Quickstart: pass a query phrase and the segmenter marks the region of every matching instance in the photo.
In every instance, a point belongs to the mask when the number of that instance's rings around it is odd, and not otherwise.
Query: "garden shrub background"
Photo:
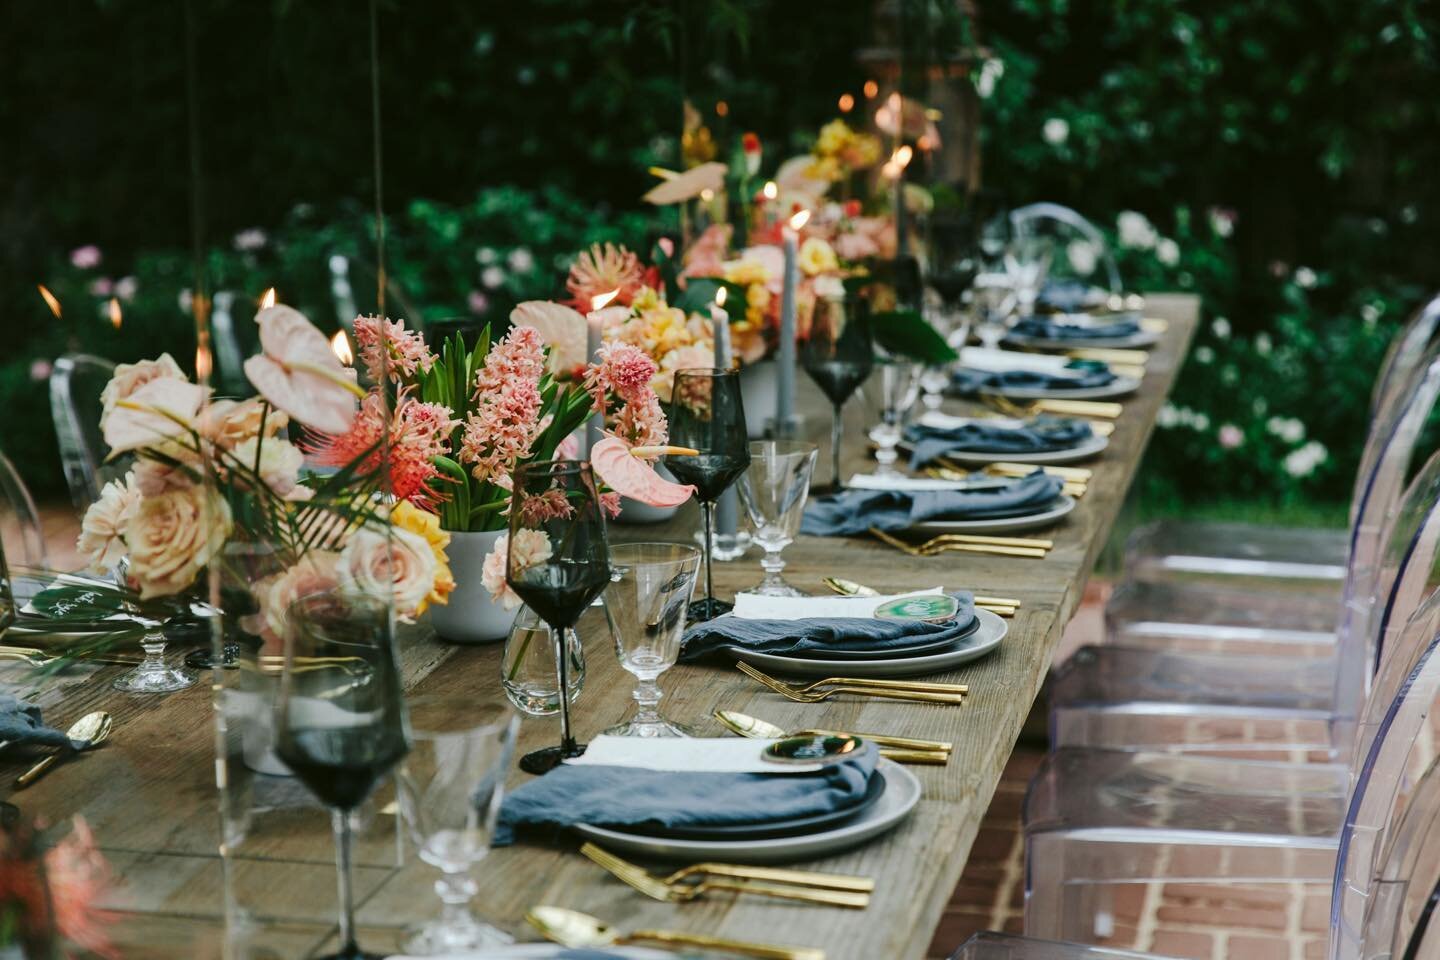
[[[1204,296],[1205,324],[1148,456],[1144,490],[1151,505],[1221,499],[1276,506],[1343,501],[1354,469],[1374,370],[1394,329],[1440,282],[1440,99],[1440,11],[1416,1],[981,0],[979,18],[963,25],[976,51],[969,71],[981,97],[985,207],[1049,199],[1076,207],[1112,232],[1128,282],[1140,290],[1193,290]],[[765,141],[768,163],[796,151],[866,77],[853,54],[874,42],[872,1],[850,0],[821,7],[756,0],[531,0],[527,4],[385,3],[380,8],[388,269],[408,308],[430,319],[455,315],[504,316],[515,300],[557,294],[565,263],[582,244],[607,237],[643,246],[658,226],[638,202],[650,163],[675,163],[682,90],[703,107],[718,141],[753,128]],[[50,359],[78,347],[123,361],[167,349],[187,363],[194,337],[182,304],[191,280],[183,15],[180,2],[64,0],[7,7],[0,35],[0,123],[8,133],[0,158],[0,402],[3,448],[42,494],[62,485],[43,380]],[[236,292],[240,327],[267,286],[327,325],[335,321],[328,261],[337,252],[352,260],[352,287],[363,310],[373,278],[368,40],[365,4],[335,0],[257,4],[193,0],[203,172],[203,231],[211,286]],[[46,282],[65,304],[62,320],[52,320],[34,289]],[[906,0],[912,23],[944,6],[936,0]],[[103,310],[110,295],[121,299],[125,323],[113,331]]]

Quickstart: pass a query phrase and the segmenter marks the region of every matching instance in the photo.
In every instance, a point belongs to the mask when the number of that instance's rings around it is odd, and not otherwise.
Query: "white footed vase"
[[[432,604],[427,612],[431,624],[442,639],[459,644],[481,644],[503,641],[508,634],[516,612],[494,601],[481,580],[485,559],[505,530],[483,532],[450,531],[451,541],[446,550],[456,586],[449,596],[447,604]]]

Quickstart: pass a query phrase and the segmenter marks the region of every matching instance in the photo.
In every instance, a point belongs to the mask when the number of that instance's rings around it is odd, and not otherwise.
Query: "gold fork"
[[[933,557],[945,552],[960,551],[987,553],[1026,558],[1044,558],[1049,548],[1038,546],[1021,547],[1017,546],[981,545],[950,541],[913,545],[880,529],[872,527],[868,531],[883,542],[909,555],[917,557]]]
[[[870,894],[865,892],[814,889],[774,882],[763,882],[750,879],[705,877],[696,884],[654,877],[642,868],[610,853],[592,843],[585,843],[579,852],[625,883],[648,897],[665,902],[690,902],[713,890],[753,894],[800,901],[861,909],[869,906]]]
[[[1117,419],[1124,411],[1123,405],[1113,402],[1061,399],[1040,399],[1022,405],[995,393],[981,393],[981,401],[1008,416],[1025,419],[1044,413],[1110,419]]]
[[[1088,483],[1093,477],[1093,470],[1088,468],[1046,465],[1043,469],[1045,473],[1061,478],[1062,480],[1083,483]],[[984,468],[988,474],[1003,476],[1027,476],[1036,469],[1035,465],[1004,462],[995,462]]]
[[[955,467],[944,465],[951,462],[939,457],[937,462],[942,465],[926,468],[924,472],[929,476],[934,478],[949,481],[964,481],[969,476],[966,472]],[[1085,483],[1073,481],[1062,481],[1061,493],[1077,498],[1083,497],[1089,488]],[[1025,476],[1029,474],[1010,474],[997,471],[993,475],[1009,477],[1013,476],[1017,477]]]
[[[768,676],[745,663],[736,663],[740,670],[776,693],[794,702],[807,703],[822,702],[836,695],[845,694],[916,702],[958,704],[963,703],[968,690],[966,685],[940,685],[884,686],[882,681],[868,681],[845,678],[828,678],[800,688],[796,688]]]

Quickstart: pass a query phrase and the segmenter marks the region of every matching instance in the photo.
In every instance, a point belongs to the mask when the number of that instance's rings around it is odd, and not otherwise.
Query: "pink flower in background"
[[[468,295],[467,302],[468,307],[471,313],[478,315],[484,314],[487,310],[489,306],[489,298],[483,291],[477,290],[471,290]]]
[[[1243,445],[1245,437],[1242,430],[1234,424],[1227,423],[1220,426],[1217,432],[1217,439],[1222,449],[1235,449]]]
[[[394,496],[423,506],[433,501],[435,493],[429,483],[441,474],[432,459],[446,452],[448,437],[459,423],[443,405],[417,401],[401,392],[392,415],[388,410],[384,395],[377,389],[368,393],[349,429],[339,434],[314,434],[301,446],[316,464],[341,467],[365,458],[360,468],[363,473],[378,470],[382,465],[381,442],[388,428],[388,458],[383,461],[389,472],[390,491]]]
[[[557,447],[554,455],[556,459],[575,459],[579,452],[579,441],[577,435],[572,433],[561,440]]]
[[[594,400],[594,409],[603,414],[607,411],[610,393],[616,394],[626,403],[643,402],[646,395],[650,393],[650,381],[658,369],[654,360],[636,346],[621,342],[609,342],[601,345],[598,354],[598,362],[592,364],[586,372],[584,386]]]
[[[580,252],[570,269],[566,284],[572,298],[569,302],[583,312],[592,309],[592,298],[619,289],[614,303],[628,306],[643,285],[643,271],[637,255],[622,245],[595,243],[587,250]]]
[[[132,302],[138,290],[138,280],[133,276],[128,275],[119,279],[114,286],[114,294],[122,300],[126,302]]]
[[[535,495],[527,495],[522,497],[520,509],[520,521],[527,526],[536,526],[549,520],[569,517],[574,511],[564,492],[556,487]]]
[[[732,228],[726,224],[711,224],[684,254],[684,266],[683,275],[700,277],[721,276],[724,272],[724,264],[730,241]]]
[[[44,381],[48,379],[53,369],[52,363],[49,360],[41,358],[32,362],[29,372],[31,380],[37,382]]]
[[[79,269],[92,269],[100,264],[102,257],[100,248],[92,244],[79,247],[70,252],[70,261],[73,266]]]
[[[605,512],[608,517],[612,519],[618,517],[621,511],[622,501],[622,496],[617,492],[611,491],[599,494],[599,502],[601,507]]]
[[[103,276],[94,278],[88,285],[88,290],[91,295],[97,297],[107,297],[111,296],[114,289],[114,284],[111,278]]]
[[[360,359],[372,382],[380,382],[386,374],[394,382],[411,378],[419,371],[428,372],[435,362],[435,357],[418,333],[406,329],[403,321],[394,321],[376,316],[360,316],[355,318],[354,328]]]
[[[614,433],[632,446],[665,445],[668,440],[668,423],[656,395],[652,392],[639,400],[628,402],[621,408],[614,425]]]
[[[49,901],[53,906],[55,932],[86,951],[110,960],[118,960],[120,954],[103,928],[119,919],[118,915],[99,907],[113,881],[110,866],[96,845],[93,834],[85,820],[77,815],[72,821],[73,831],[44,855],[45,873],[50,889]]]
[[[484,562],[482,570],[482,582],[493,598],[506,609],[515,609],[521,605],[521,598],[509,587],[506,577],[510,551],[510,534],[500,536]],[[541,530],[521,529],[515,532],[516,567],[521,569],[545,562],[553,553],[549,538]]]
[[[694,486],[677,484],[661,477],[651,465],[631,453],[631,449],[623,440],[612,436],[597,442],[591,450],[591,465],[596,475],[617,494],[657,507],[677,506],[687,501],[695,491]]]

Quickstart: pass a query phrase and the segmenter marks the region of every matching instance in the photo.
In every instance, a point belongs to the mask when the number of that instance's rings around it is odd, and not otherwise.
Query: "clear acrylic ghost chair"
[[[1153,954],[1054,941],[988,931],[973,934],[950,956],[949,960],[1159,960]]]
[[[1429,719],[1440,682],[1440,591],[1433,591],[1398,634],[1358,722],[1349,724],[1354,746],[1346,763],[1267,762],[1166,753],[1133,753],[1091,748],[1068,748],[1049,755],[1032,781],[1025,808],[1027,934],[1083,942],[1109,939],[1116,927],[1117,909],[1134,900],[1122,891],[1183,881],[1190,889],[1235,886],[1293,891],[1295,884],[1354,883],[1388,846],[1387,830],[1402,821],[1416,772],[1433,762],[1436,738]],[[1353,865],[1336,855],[1348,849]],[[1425,580],[1435,582],[1436,572],[1427,569]]]
[[[46,547],[38,511],[26,485],[11,461],[0,450],[0,549],[4,562],[13,568],[46,566]]]
[[[1105,641],[1123,646],[1159,649],[1206,649],[1250,653],[1258,649],[1312,651],[1321,653],[1334,643],[1336,617],[1324,614],[1333,597],[1309,598],[1275,582],[1242,590],[1215,584],[1125,583],[1107,603]],[[1439,336],[1427,346],[1422,366],[1395,395],[1367,441],[1368,475],[1354,506],[1346,564],[1347,576],[1340,598],[1341,607],[1368,593],[1380,539],[1399,502],[1413,465],[1424,459],[1416,453],[1424,437],[1424,427],[1431,414],[1440,385],[1436,373],[1440,342]]]
[[[1118,266],[1102,232],[1090,221],[1073,209],[1051,202],[1029,204],[1011,211],[1008,218],[1011,235],[1018,236],[1026,233],[1047,237],[1053,242],[1054,252],[1049,274],[1054,280],[1077,282],[1089,287],[1103,290],[1113,297],[1121,297],[1124,291]]]
[[[1340,757],[1350,745],[1352,723],[1368,691],[1371,677],[1386,656],[1410,657],[1397,633],[1429,592],[1431,571],[1440,552],[1440,453],[1435,453],[1410,485],[1383,538],[1374,568],[1353,568],[1335,642],[1325,649],[1325,656],[1237,655],[1230,651],[1153,650],[1113,646],[1082,648],[1058,670],[1050,694],[1051,747],[1092,746],[1132,750],[1222,751],[1227,753],[1286,750],[1317,751]]]
[[[49,381],[51,413],[56,431],[64,471],[74,506],[83,513],[99,496],[101,488],[109,480],[124,475],[125,463],[105,462],[107,450],[100,428],[101,394],[113,375],[116,365],[107,359],[85,354],[66,354],[55,361]]]
[[[1213,524],[1166,521],[1139,528],[1128,540],[1125,555],[1125,578],[1130,581],[1189,582],[1201,581],[1276,580],[1293,587],[1333,593],[1343,579],[1349,540],[1348,531],[1325,529],[1284,529],[1242,524]],[[1427,350],[1440,333],[1440,298],[1436,298],[1417,311],[1391,342],[1372,391],[1370,408],[1371,436],[1384,423],[1398,396],[1424,363]],[[1364,498],[1367,480],[1373,463],[1369,441],[1357,475],[1350,519]]]

